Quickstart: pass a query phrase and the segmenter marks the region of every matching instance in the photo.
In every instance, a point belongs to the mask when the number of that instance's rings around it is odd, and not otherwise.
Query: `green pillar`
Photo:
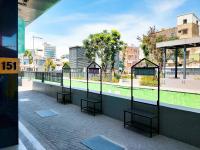
[[[25,49],[25,22],[22,18],[18,17],[18,52],[19,54],[24,53]]]

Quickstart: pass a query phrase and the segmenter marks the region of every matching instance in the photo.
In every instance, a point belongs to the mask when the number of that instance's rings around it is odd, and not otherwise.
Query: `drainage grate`
[[[58,113],[53,110],[40,110],[35,112],[41,117],[50,117],[58,115]]]

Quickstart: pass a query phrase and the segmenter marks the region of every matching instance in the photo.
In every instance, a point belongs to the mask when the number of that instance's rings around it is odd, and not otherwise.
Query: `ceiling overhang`
[[[18,15],[25,21],[26,25],[30,24],[32,22],[36,19],[51,7],[56,4],[56,3],[61,0],[18,0]]]

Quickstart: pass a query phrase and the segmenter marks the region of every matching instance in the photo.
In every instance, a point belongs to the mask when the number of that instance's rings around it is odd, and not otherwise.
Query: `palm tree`
[[[24,55],[22,56],[27,57],[28,57],[29,61],[29,64],[32,64],[33,62],[33,58],[32,54],[30,50],[25,50]]]
[[[46,60],[44,66],[45,64],[45,71],[51,71],[55,70],[56,66],[56,65],[53,61],[53,60],[49,58],[47,59]]]

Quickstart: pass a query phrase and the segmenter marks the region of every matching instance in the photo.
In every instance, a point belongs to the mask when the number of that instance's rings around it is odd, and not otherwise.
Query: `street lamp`
[[[34,50],[34,39],[44,39],[41,37],[35,36],[31,37],[33,38],[33,52]]]
[[[44,39],[41,37],[35,36],[31,37],[33,38],[33,48],[34,56],[35,54],[34,46],[35,42],[34,44],[35,41],[34,40],[37,39]],[[37,66],[35,65],[34,65],[35,67]],[[35,60],[37,61],[37,59]],[[37,62],[35,63],[37,64]],[[35,68],[34,70],[36,70]]]

